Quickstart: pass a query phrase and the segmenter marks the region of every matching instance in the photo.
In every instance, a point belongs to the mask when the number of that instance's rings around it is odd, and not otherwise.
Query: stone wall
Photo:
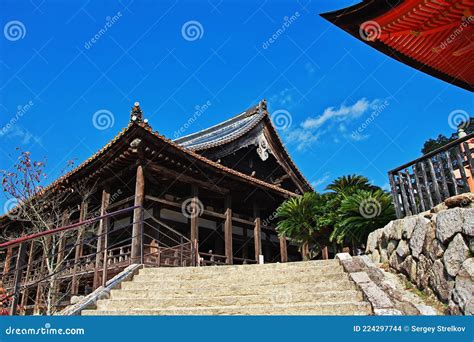
[[[391,269],[404,274],[409,280],[421,290],[435,294],[443,303],[448,304],[448,313],[474,315],[474,193],[452,197],[428,212],[392,221],[384,227],[373,232],[368,237],[366,253],[370,256],[375,263],[388,263]]]

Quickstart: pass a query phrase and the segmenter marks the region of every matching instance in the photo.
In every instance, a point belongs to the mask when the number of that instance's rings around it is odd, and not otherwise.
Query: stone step
[[[297,304],[271,305],[235,306],[219,306],[208,308],[185,308],[161,309],[157,308],[153,309],[133,309],[111,310],[83,310],[81,314],[85,316],[104,315],[370,315],[372,311],[369,302],[354,302],[339,303]]]
[[[289,283],[283,282],[269,286],[266,284],[255,283],[249,286],[249,283],[238,283],[236,284],[230,283],[213,284],[209,286],[202,286],[186,287],[180,286],[164,287],[162,282],[158,281],[145,283],[130,281],[123,282],[120,289],[110,291],[112,296],[122,291],[144,291],[148,292],[157,298],[178,295],[184,296],[187,295],[205,295],[211,293],[215,296],[236,295],[247,295],[256,293],[265,294],[272,293],[275,291],[285,290],[297,292],[320,291],[350,290],[355,289],[355,285],[346,276],[329,282],[313,280],[310,282],[299,282]]]
[[[256,270],[265,272],[268,270],[290,270],[303,269],[326,268],[339,268],[341,264],[336,260],[315,260],[317,261],[282,263],[275,263],[259,265],[232,265],[193,267],[145,267],[139,271],[144,274],[159,272],[159,273],[164,272],[172,274],[191,273],[216,273],[223,274],[227,272],[239,271],[244,272],[255,272]]]
[[[198,279],[202,279],[219,276],[221,277],[240,276],[246,277],[254,275],[258,275],[264,273],[268,275],[282,275],[286,276],[290,274],[300,275],[301,274],[310,274],[319,275],[329,273],[344,273],[342,266],[337,265],[335,266],[301,267],[292,269],[290,268],[282,268],[260,269],[259,266],[254,266],[250,269],[246,268],[234,269],[228,269],[224,271],[219,271],[219,267],[213,267],[208,271],[194,271],[195,268],[189,268],[179,271],[171,272],[163,268],[147,268],[139,270],[139,276],[144,276],[164,278],[171,277],[186,280],[191,278]]]
[[[236,284],[244,283],[245,284],[276,284],[296,282],[313,282],[328,281],[326,282],[347,278],[346,274],[341,272],[331,273],[314,273],[291,273],[291,272],[287,274],[262,273],[253,275],[231,274],[225,276],[217,275],[213,277],[205,277],[196,279],[192,276],[181,278],[156,276],[148,274],[144,275],[139,274],[133,278],[133,282],[141,283],[160,282],[164,287],[177,286],[195,287],[202,286],[215,286],[219,284],[231,283]]]
[[[138,307],[142,309],[196,307],[234,306],[265,305],[270,305],[302,303],[313,304],[333,302],[331,303],[342,303],[356,301],[362,301],[363,297],[358,291],[329,291],[309,294],[305,293],[297,293],[285,291],[276,291],[271,294],[234,295],[228,296],[206,296],[165,298],[153,297],[131,297],[119,298],[112,296],[110,300],[99,300],[97,303],[97,310],[130,310]]]

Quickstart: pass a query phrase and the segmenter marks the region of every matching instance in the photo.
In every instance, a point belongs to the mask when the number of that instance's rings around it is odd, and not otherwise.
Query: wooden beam
[[[132,263],[143,263],[142,237],[143,229],[143,208],[145,192],[145,183],[143,165],[138,165],[136,173],[135,198],[134,202],[134,206],[140,206],[141,208],[134,209],[133,218],[132,240],[131,249],[131,253]]]
[[[182,172],[178,172],[170,169],[166,167],[161,166],[151,162],[147,164],[147,168],[162,175],[167,176],[180,181],[198,186],[202,188],[205,188],[218,193],[223,194],[229,194],[229,189],[224,188],[220,187],[215,184],[211,182],[202,181],[195,178],[187,175]]]
[[[94,291],[99,285],[99,271],[103,254],[104,244],[104,240],[106,232],[108,232],[107,226],[108,224],[108,219],[103,217],[100,221],[97,233],[97,237],[96,258],[94,274],[93,287]],[[105,187],[102,191],[101,205],[100,212],[100,216],[106,215],[110,201],[110,192]],[[107,268],[107,263],[105,259],[102,264],[103,268]]]
[[[225,199],[225,213],[226,217],[224,225],[225,245],[225,252],[227,264],[233,264],[233,257],[232,234],[232,216],[231,199],[230,195],[227,195]]]
[[[254,235],[255,255],[255,259],[258,263],[259,261],[259,256],[262,255],[262,251],[261,232],[261,220],[260,215],[259,208],[256,202],[254,202],[253,208],[255,220],[254,223]]]
[[[199,201],[198,196],[198,187],[194,185],[193,184],[191,188],[192,196],[191,202],[190,219],[190,231],[191,229],[190,235],[191,241],[198,241],[199,243],[199,229],[198,225],[199,217],[199,209],[198,205]]]
[[[279,237],[280,249],[280,258],[282,263],[286,263],[288,260],[287,246],[287,242],[285,237]]]
[[[148,200],[159,203],[167,205],[173,207],[180,208],[182,207],[182,203],[177,202],[164,199],[155,197],[153,196],[147,195],[144,197]],[[201,216],[210,216],[218,218],[225,220],[226,216],[223,214],[204,209]],[[244,223],[250,222],[250,221],[241,220],[246,222]],[[235,218],[232,219],[235,221]]]

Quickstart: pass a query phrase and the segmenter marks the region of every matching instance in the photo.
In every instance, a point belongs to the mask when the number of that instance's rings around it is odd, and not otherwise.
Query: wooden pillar
[[[242,254],[242,258],[244,259],[248,259],[248,238],[247,227],[245,226],[243,227],[243,231],[242,235],[243,237]]]
[[[328,247],[326,246],[325,245],[322,249],[322,259],[325,260],[329,259]]]
[[[131,247],[131,253],[132,263],[143,263],[142,237],[143,231],[143,208],[145,192],[145,183],[143,166],[138,164],[136,175],[135,198],[134,202],[134,206],[140,206],[141,208],[134,209],[133,218],[132,240]]]
[[[102,218],[99,223],[97,235],[97,239],[96,258],[94,274],[93,287],[95,290],[99,285],[99,270],[101,266],[101,262],[103,255],[107,255],[103,253],[105,235],[103,235],[108,233],[107,225],[108,227],[108,219]],[[107,210],[110,202],[110,194],[108,189],[103,189],[101,203],[100,216],[103,216],[107,214]],[[107,261],[108,260],[104,259],[102,265],[103,268],[107,268]]]
[[[3,274],[4,280],[3,278],[4,283],[6,279],[9,271],[10,269],[11,261],[13,253],[13,251],[12,247],[8,247],[7,250],[6,257],[4,265]]]
[[[259,261],[259,256],[262,255],[262,251],[261,232],[261,221],[260,214],[258,206],[256,202],[254,202],[254,204],[253,208],[255,220],[254,231],[254,235],[255,255],[255,259],[258,263]]]
[[[62,264],[64,261],[64,255],[66,244],[66,231],[65,233],[64,231],[59,234],[60,238],[58,245],[57,255],[56,262],[56,268],[55,266],[56,271],[58,271],[62,270]],[[60,281],[56,279],[54,286],[54,290],[52,298],[52,302],[55,303],[57,299],[57,294],[59,293],[60,287]],[[63,212],[63,213],[61,221],[61,226],[63,227],[67,225],[69,220],[69,214],[67,210]]]
[[[34,315],[36,315],[40,314],[40,309],[42,302],[42,291],[44,286],[44,282],[38,282],[36,292],[33,312],[34,310]],[[46,267],[46,261],[47,257],[46,255],[46,251],[43,250],[42,259],[41,264],[39,270],[39,276],[38,274],[39,279],[43,278],[44,276],[43,272]]]
[[[225,252],[227,264],[233,264],[233,257],[232,234],[232,215],[231,200],[231,196],[227,195],[225,199],[225,221],[224,225],[225,247]]]
[[[194,185],[193,184],[192,189],[191,213],[190,222],[190,230],[191,228],[190,236],[192,241],[199,241],[199,226],[198,228],[199,221],[198,194],[198,187]]]
[[[281,262],[284,263],[288,261],[287,244],[286,238],[284,237],[279,237],[280,249]]]
[[[28,264],[25,275],[25,281],[27,282],[30,276],[32,265],[34,258],[34,248],[35,244],[34,240],[31,240],[30,245],[30,247],[28,255]],[[29,293],[29,289],[30,288],[26,287],[23,292],[22,295],[21,307],[25,308],[26,307]]]
[[[13,291],[14,295],[11,306],[10,311],[10,315],[16,315],[17,311],[17,308],[19,300],[19,295],[20,295],[19,291],[22,279],[23,270],[22,269],[25,263],[26,247],[26,242],[19,244],[17,258],[15,266],[15,270],[13,286]]]
[[[83,249],[82,240],[84,229],[83,225],[77,231],[77,237],[76,241],[75,254],[73,270],[71,286],[71,294],[75,295],[78,293],[79,281],[77,276],[77,272],[79,268],[80,259],[82,255]],[[82,200],[80,208],[80,216],[79,221],[82,222],[86,220],[88,208],[88,203]]]

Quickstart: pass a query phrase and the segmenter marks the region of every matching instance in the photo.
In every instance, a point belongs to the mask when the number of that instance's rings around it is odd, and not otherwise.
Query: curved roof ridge
[[[251,107],[239,114],[219,123],[199,131],[190,134],[176,139],[173,141],[179,144],[182,144],[192,140],[198,137],[201,137],[207,135],[216,131],[223,127],[230,125],[243,119],[254,115],[259,113],[260,103]]]

